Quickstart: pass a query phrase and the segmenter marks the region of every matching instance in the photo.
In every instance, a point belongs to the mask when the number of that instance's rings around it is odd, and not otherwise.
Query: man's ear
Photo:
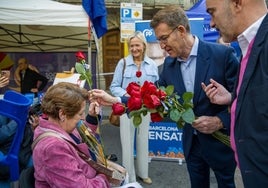
[[[184,34],[182,33],[186,33],[186,28],[184,26],[180,25],[178,27],[177,25],[177,29],[180,33]]]
[[[245,0],[230,0],[232,4],[232,6],[235,12],[239,12],[240,11],[242,7],[245,2]]]
[[[241,6],[244,2],[244,0],[231,0],[233,3],[235,7],[237,7]]]

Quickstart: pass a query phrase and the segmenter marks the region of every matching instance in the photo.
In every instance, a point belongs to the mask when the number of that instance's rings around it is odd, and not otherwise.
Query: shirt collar
[[[266,15],[264,15],[255,22],[243,32],[243,33],[239,35],[237,39],[238,39],[238,42],[242,52],[242,55],[245,56],[250,42],[254,39],[261,24],[263,20]]]
[[[191,51],[187,59],[185,60],[180,59],[182,58],[177,57],[177,60],[181,62],[189,62],[191,58],[192,57],[196,57],[197,55],[199,40],[199,38],[195,36],[194,37],[194,43],[192,47]]]

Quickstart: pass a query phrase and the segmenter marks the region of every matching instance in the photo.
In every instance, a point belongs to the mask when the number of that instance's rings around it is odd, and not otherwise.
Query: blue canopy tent
[[[211,20],[210,16],[206,11],[206,1],[204,0],[199,0],[196,4],[187,11],[186,12],[186,16],[187,14],[188,18],[204,18],[204,23],[203,28],[204,34],[203,38],[205,41],[216,42],[217,38],[219,37],[219,33],[215,28],[211,28],[210,25],[210,20]]]

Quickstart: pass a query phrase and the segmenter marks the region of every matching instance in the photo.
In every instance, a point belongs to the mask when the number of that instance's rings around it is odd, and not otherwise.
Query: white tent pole
[[[90,21],[91,31],[92,35],[93,33],[93,39],[95,43],[96,47],[96,73],[95,71],[96,84],[97,88],[100,88],[100,84],[99,79],[100,81],[99,68],[98,57],[99,47],[98,38],[94,27],[93,26],[93,25]],[[90,58],[91,56],[91,51],[92,53],[91,45],[90,45],[88,50],[91,50],[88,53],[90,52]],[[93,63],[90,63],[91,67],[93,67],[92,64]]]

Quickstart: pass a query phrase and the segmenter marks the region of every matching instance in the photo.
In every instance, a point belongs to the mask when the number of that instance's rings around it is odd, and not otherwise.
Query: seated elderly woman
[[[41,106],[43,112],[47,117],[46,119],[40,118],[39,126],[35,130],[34,135],[34,139],[40,138],[40,135],[47,132],[53,133],[54,135],[44,137],[37,142],[33,142],[36,144],[33,150],[33,160],[35,171],[35,188],[56,187],[62,187],[69,188],[77,187],[84,188],[92,187],[101,188],[110,187],[110,183],[105,175],[99,173],[84,160],[80,156],[78,153],[78,149],[88,156],[90,157],[91,155],[86,144],[81,142],[81,138],[77,129],[76,128],[77,124],[80,120],[84,120],[84,124],[90,127],[93,132],[97,129],[96,123],[92,124],[94,117],[97,123],[97,115],[99,111],[98,103],[94,102],[90,102],[88,113],[86,117],[85,116],[86,103],[87,103],[89,96],[86,90],[70,83],[66,83],[62,82],[52,86],[48,89],[43,98]]]

